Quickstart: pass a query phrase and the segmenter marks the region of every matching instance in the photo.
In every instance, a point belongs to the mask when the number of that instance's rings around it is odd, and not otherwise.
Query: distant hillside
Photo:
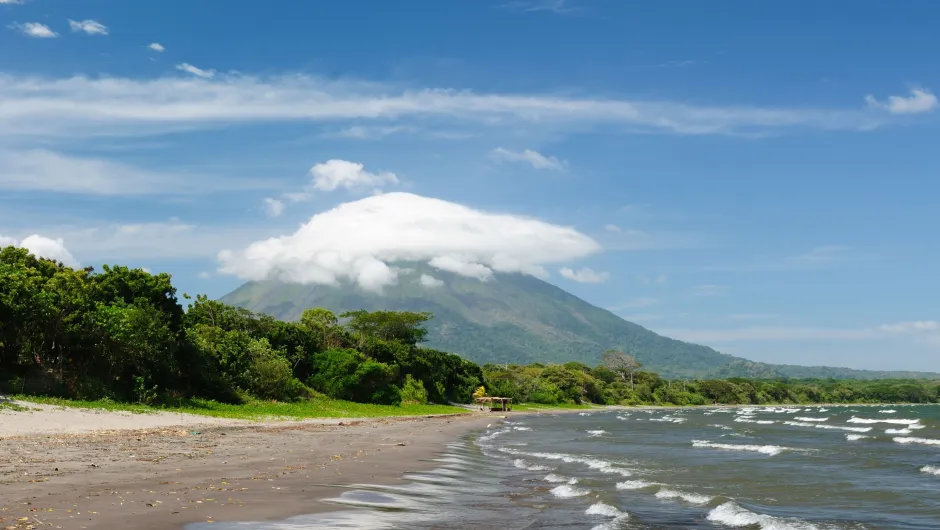
[[[861,370],[839,367],[817,366],[779,365],[747,361],[736,361],[716,371],[714,375],[721,378],[734,377],[742,377],[764,379],[786,377],[798,379],[826,378],[841,379],[940,379],[940,373],[905,371],[881,371]]]
[[[365,291],[351,284],[336,286],[288,284],[270,281],[248,283],[222,298],[223,302],[266,313],[283,320],[297,320],[305,308],[324,307],[338,313],[351,309],[429,311],[435,315],[429,323],[428,346],[459,354],[478,363],[518,363],[579,361],[595,365],[604,349],[615,348],[633,353],[644,366],[667,377],[698,377],[719,375],[744,376],[755,370],[768,377],[814,377],[805,373],[828,378],[831,372],[799,367],[766,365],[721,353],[711,348],[664,337],[588,303],[553,285],[532,276],[520,274],[498,274],[491,280],[483,282],[418,265],[408,265],[412,270],[380,295]],[[443,285],[430,287],[418,281],[423,271],[443,281]],[[844,370],[857,378],[864,372]]]

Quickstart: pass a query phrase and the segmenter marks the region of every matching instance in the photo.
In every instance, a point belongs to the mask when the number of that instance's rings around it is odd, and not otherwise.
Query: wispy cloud
[[[328,134],[328,136],[343,138],[364,140],[379,139],[392,135],[405,132],[413,132],[415,128],[401,125],[393,126],[375,126],[353,125]]]
[[[6,4],[10,5],[17,4],[22,4],[26,2],[28,0],[0,0],[0,4]]]
[[[108,35],[109,31],[106,26],[97,21],[88,19],[80,21],[76,21],[68,18],[69,25],[72,32],[82,32],[89,35]]]
[[[689,60],[670,60],[656,65],[657,67],[662,68],[666,68],[673,67],[680,68],[694,65],[697,61]]]
[[[618,233],[622,232],[622,230],[618,225],[612,224],[608,224],[604,226],[604,229],[609,232]]]
[[[559,272],[562,276],[573,281],[581,283],[602,283],[608,281],[610,278],[610,274],[606,272],[598,272],[586,267],[580,269],[576,271],[568,267],[564,267],[559,270]]]
[[[937,108],[938,104],[938,98],[928,90],[919,88],[912,89],[909,96],[889,96],[886,102],[879,101],[872,95],[866,96],[865,100],[869,106],[873,108],[883,109],[893,114],[914,114],[930,112]]]
[[[10,25],[10,28],[18,30],[30,37],[37,38],[53,38],[58,37],[58,33],[54,32],[49,26],[35,22],[28,22],[23,24],[15,23]]]
[[[0,189],[5,190],[54,192],[53,193],[111,196],[154,195],[183,195],[235,189],[260,189],[271,187],[271,183],[245,181],[230,179],[195,178],[191,175],[166,171],[149,170],[118,162],[96,158],[77,157],[40,149],[18,151],[0,151]]]
[[[640,282],[647,285],[652,284],[662,285],[667,283],[669,277],[664,273],[663,273],[651,278],[651,277],[644,275],[639,276]]]
[[[176,67],[195,76],[192,80],[173,77],[150,79],[73,77],[60,79],[0,75],[0,90],[5,104],[0,109],[0,134],[45,135],[104,134],[162,132],[174,128],[220,127],[231,123],[324,122],[376,120],[380,126],[413,125],[415,120],[434,120],[437,124],[471,123],[481,127],[536,126],[544,130],[565,130],[595,126],[618,125],[628,132],[664,131],[680,134],[730,134],[800,128],[866,130],[878,126],[891,115],[859,109],[844,110],[737,106],[698,106],[684,102],[652,101],[528,94],[485,93],[450,89],[397,89],[377,83],[326,80],[297,75],[268,78],[231,74],[219,75],[184,62]]]
[[[520,12],[549,12],[560,15],[565,14],[571,14],[580,10],[580,8],[573,6],[571,0],[515,0],[498,6],[505,9]]]
[[[772,257],[766,256],[758,257],[748,262],[729,265],[711,266],[705,270],[730,272],[741,271],[788,271],[821,269],[834,267],[846,261],[850,255],[850,248],[842,245],[823,245],[812,248],[808,251],[793,255]]]
[[[162,44],[154,42],[149,45],[148,48],[153,51],[158,52],[164,52],[165,48]]]
[[[207,70],[201,69],[188,63],[183,63],[176,65],[176,69],[186,72],[203,79],[209,79],[215,76],[215,70]]]
[[[513,151],[498,147],[490,152],[490,158],[495,161],[504,162],[521,162],[530,164],[534,169],[540,169],[558,171],[565,171],[566,167],[565,163],[552,156],[547,157],[536,151],[528,149],[521,151]]]
[[[707,297],[708,296],[717,296],[726,294],[728,290],[728,287],[723,285],[707,284],[694,286],[691,293],[695,296]]]
[[[285,208],[285,204],[280,200],[268,197],[263,200],[263,204],[266,212],[269,217],[278,217],[284,212]]]

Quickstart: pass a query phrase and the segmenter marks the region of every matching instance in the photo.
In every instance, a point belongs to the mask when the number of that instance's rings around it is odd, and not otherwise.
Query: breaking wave
[[[708,504],[712,500],[711,496],[704,495],[663,488],[658,491],[655,495],[657,498],[666,499],[680,499],[691,504],[700,505]]]
[[[701,440],[692,440],[693,447],[698,447],[720,449],[727,450],[756,452],[773,456],[781,453],[785,451],[794,451],[795,449],[786,447],[773,445],[727,444],[717,443]]]
[[[898,443],[907,444],[912,443],[928,445],[940,445],[940,439],[933,439],[913,437],[896,437],[892,440]]]
[[[920,471],[923,473],[938,476],[940,476],[940,467],[927,465],[921,468]]]
[[[889,418],[891,419],[882,418],[874,419],[854,417],[847,420],[847,423],[855,423],[866,424],[883,423],[903,425],[911,425],[920,423],[920,419],[897,419]]]
[[[821,528],[801,519],[786,519],[752,512],[739,506],[733,502],[727,502],[711,510],[707,516],[707,520],[732,527],[757,527],[767,530],[815,530]]]
[[[569,498],[585,496],[589,494],[589,491],[585,489],[575,487],[566,484],[555,487],[550,492],[557,497],[562,498]]]

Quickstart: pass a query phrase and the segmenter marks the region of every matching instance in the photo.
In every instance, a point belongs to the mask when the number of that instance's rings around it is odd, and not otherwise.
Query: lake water
[[[858,529],[940,529],[940,406],[883,406],[795,407],[603,411],[555,416],[517,417],[451,444],[434,471],[406,475],[407,485],[337,487],[336,496],[326,501],[336,505],[338,512],[249,525],[262,530],[342,528],[609,529],[738,528],[775,530]],[[208,525],[191,525],[194,530]]]

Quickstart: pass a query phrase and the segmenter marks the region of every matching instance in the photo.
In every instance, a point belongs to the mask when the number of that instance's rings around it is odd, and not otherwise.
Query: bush
[[[413,378],[410,373],[406,377],[404,384],[400,392],[401,402],[403,404],[427,404],[428,398],[428,394],[422,382]]]
[[[306,382],[310,387],[333,398],[362,402],[370,402],[380,404],[396,404],[400,402],[399,389],[392,384],[397,374],[392,366],[370,359],[355,349],[331,349],[312,356],[311,361],[314,373]]]

